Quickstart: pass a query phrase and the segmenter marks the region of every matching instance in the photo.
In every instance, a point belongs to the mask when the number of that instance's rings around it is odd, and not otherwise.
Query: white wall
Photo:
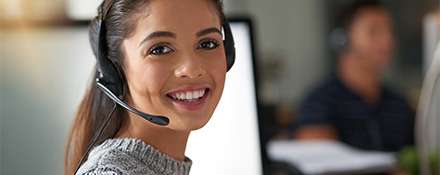
[[[5,99],[4,94],[4,78],[3,78],[5,73],[3,72],[4,68],[5,70],[3,60],[5,58],[0,57],[0,174],[5,174],[2,172],[3,168],[2,169],[3,165],[2,161],[3,159],[3,151],[2,147],[3,143],[2,139],[3,137],[3,119],[5,111],[4,110],[4,103]]]
[[[4,66],[3,59],[4,58],[0,57],[0,174],[5,174],[1,171],[3,171],[3,151],[2,147],[3,143],[2,139],[3,137],[3,118],[5,113],[4,104],[5,99],[4,92],[4,77],[3,79],[4,72],[1,70],[4,70]]]
[[[324,1],[320,0],[276,0],[272,1],[264,0],[225,0],[225,11],[229,14],[247,14],[253,17],[256,30],[257,45],[260,51],[259,54],[260,63],[266,63],[272,61],[280,60],[283,66],[278,78],[265,84],[263,88],[263,96],[266,101],[285,102],[296,102],[301,99],[306,89],[322,78],[323,74],[327,72],[325,64],[328,64],[325,52],[325,41]]]
[[[27,174],[63,174],[63,155],[65,139],[75,111],[86,86],[84,78],[90,75],[94,59],[91,54],[90,46],[88,44],[87,28],[62,29],[51,29],[25,30],[18,29],[8,30],[0,29],[0,53],[3,60],[1,72],[2,76],[1,102],[5,109],[1,114],[1,139],[2,175]]]

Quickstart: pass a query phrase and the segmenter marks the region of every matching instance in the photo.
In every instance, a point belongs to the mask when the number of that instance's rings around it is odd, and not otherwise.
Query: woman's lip
[[[183,86],[172,90],[167,92],[166,94],[170,94],[175,93],[191,91],[206,89],[211,89],[209,85],[189,85],[187,86]]]
[[[197,110],[202,108],[202,107],[207,101],[212,91],[208,90],[207,91],[202,98],[197,100],[191,101],[182,101],[176,100],[170,97],[168,97],[171,102],[172,103],[178,107],[186,110],[193,111]]]

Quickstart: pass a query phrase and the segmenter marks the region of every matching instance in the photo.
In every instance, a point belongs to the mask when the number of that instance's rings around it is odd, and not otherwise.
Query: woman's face
[[[125,55],[124,68],[130,93],[130,103],[142,111],[150,114],[167,116],[170,120],[169,128],[176,130],[183,130],[187,131],[197,129],[203,126],[207,123],[220,99],[224,85],[226,70],[226,60],[222,38],[220,21],[214,4],[208,0],[152,0],[146,9],[139,13],[136,27],[132,35],[125,39],[122,44]]]

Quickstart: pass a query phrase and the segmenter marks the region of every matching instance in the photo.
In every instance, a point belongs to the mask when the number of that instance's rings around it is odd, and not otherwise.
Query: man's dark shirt
[[[336,130],[338,138],[343,142],[358,148],[370,150],[393,151],[398,151],[405,146],[413,144],[414,128],[414,112],[410,107],[403,97],[395,93],[384,87],[382,88],[380,99],[375,105],[368,104],[359,96],[345,86],[341,80],[334,76],[312,91],[301,104],[296,122],[293,128],[299,128],[305,126],[317,125],[324,124],[333,126]]]

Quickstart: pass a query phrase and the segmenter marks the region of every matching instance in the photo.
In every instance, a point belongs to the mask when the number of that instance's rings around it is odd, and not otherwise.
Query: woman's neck
[[[152,146],[160,151],[165,154],[177,160],[183,161],[185,159],[185,155],[184,155],[187,142],[189,135],[190,131],[178,131],[172,130],[166,127],[158,126],[142,118],[135,115],[136,114],[129,113],[129,114],[122,123],[121,127],[115,137],[118,138],[126,137],[139,139]]]

